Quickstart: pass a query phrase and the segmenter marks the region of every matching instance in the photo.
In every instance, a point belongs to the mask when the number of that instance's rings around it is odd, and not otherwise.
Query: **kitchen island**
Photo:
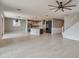
[[[29,19],[28,22],[28,26],[30,35],[39,35],[43,33],[43,21],[39,20],[33,20]]]
[[[33,35],[39,35],[43,33],[43,28],[31,28],[30,30],[30,34]]]

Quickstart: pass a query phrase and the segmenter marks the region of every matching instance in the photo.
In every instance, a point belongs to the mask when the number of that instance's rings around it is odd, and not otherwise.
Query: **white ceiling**
[[[72,7],[73,10],[72,11],[66,10],[65,11],[65,12],[60,11],[56,12],[49,10],[51,7],[48,6],[48,4],[54,5],[58,5],[56,3],[57,0],[2,0],[2,4],[4,8],[5,13],[10,12],[17,12],[16,8],[17,10],[18,8],[23,10],[20,10],[22,11],[17,13],[23,13],[21,14],[28,16],[26,15],[35,16],[43,16],[48,15],[49,17],[56,18],[64,18],[64,15],[69,13],[78,12],[79,12],[78,8],[79,10],[79,0],[74,0],[69,4],[76,4],[77,6],[76,7]],[[60,0],[58,1],[63,1],[64,3],[68,1],[69,0]]]

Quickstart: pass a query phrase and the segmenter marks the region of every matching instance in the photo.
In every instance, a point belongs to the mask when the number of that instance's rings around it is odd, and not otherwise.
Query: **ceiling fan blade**
[[[58,1],[55,2],[59,5],[60,5],[60,2]]]
[[[68,4],[73,1],[71,0],[68,1],[68,2],[63,5],[66,5]]]
[[[71,10],[73,9],[69,8],[66,7],[66,8],[63,9]]]
[[[59,8],[55,11],[56,13],[59,9]]]
[[[52,7],[56,7],[58,6],[49,5],[48,6]]]
[[[48,10],[54,10],[58,8],[52,8]]]
[[[74,7],[78,5],[71,5],[69,6],[64,6],[67,7]]]

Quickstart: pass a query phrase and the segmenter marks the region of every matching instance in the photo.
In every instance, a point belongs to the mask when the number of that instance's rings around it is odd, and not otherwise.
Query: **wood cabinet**
[[[39,20],[28,20],[28,26],[32,28],[33,27],[40,27],[40,25],[41,21]]]

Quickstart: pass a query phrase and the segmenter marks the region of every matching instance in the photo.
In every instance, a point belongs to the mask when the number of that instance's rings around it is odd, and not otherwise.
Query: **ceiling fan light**
[[[56,2],[58,5],[59,6],[48,5],[51,7],[56,7],[58,9],[54,12],[58,12],[56,11],[61,10],[63,13],[64,11],[64,9],[71,10],[73,9],[69,8],[70,7],[74,7],[78,5],[69,5],[67,7],[67,3],[68,5],[69,3],[73,1],[71,0],[70,0],[64,4],[63,3],[63,2],[56,1]],[[52,9],[54,8],[50,9],[50,10],[54,10]]]

